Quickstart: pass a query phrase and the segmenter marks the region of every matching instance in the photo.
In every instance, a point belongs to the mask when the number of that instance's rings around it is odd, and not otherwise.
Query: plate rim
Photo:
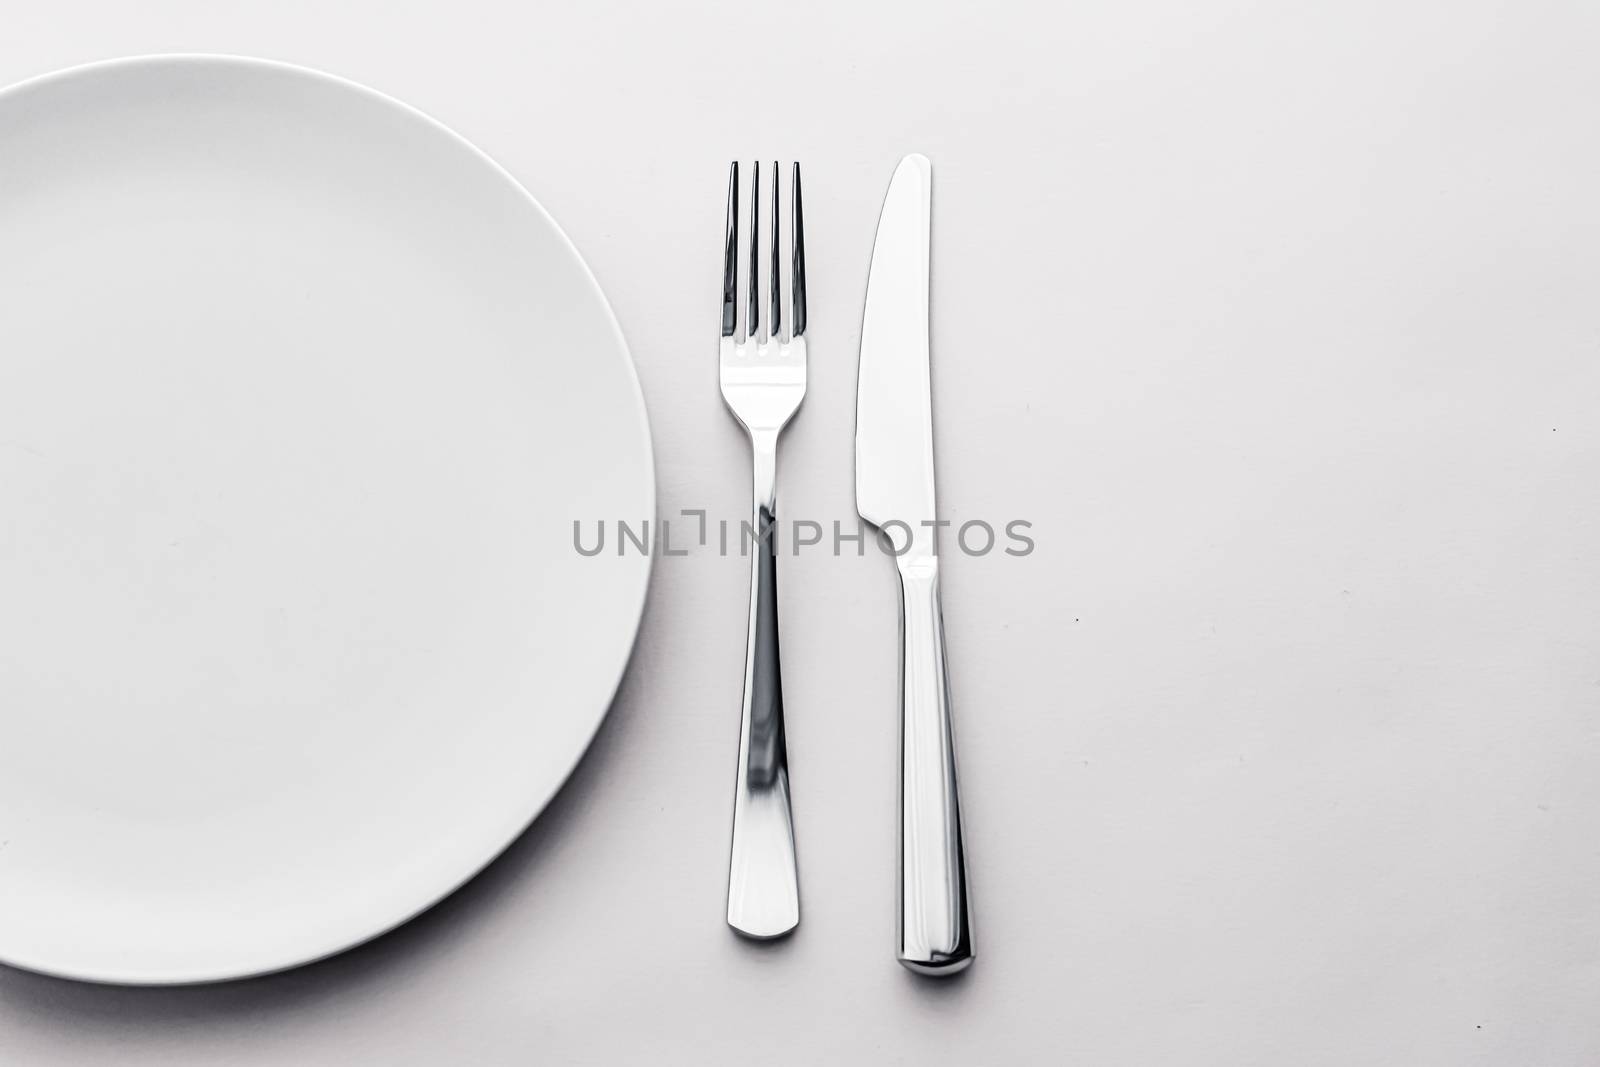
[[[653,520],[658,504],[655,444],[637,364],[613,306],[584,256],[558,221],[511,172],[469,139],[423,110],[371,86],[319,69],[288,61],[232,53],[172,52],[128,55],[90,61],[37,74],[0,87],[0,109],[9,105],[16,97],[54,83],[94,77],[125,68],[205,66],[275,72],[320,83],[361,96],[406,115],[461,148],[507,183],[516,196],[543,219],[580,271],[584,282],[599,302],[621,355],[626,379],[631,386],[632,412],[643,432],[644,457],[648,471],[645,513]],[[570,764],[535,801],[526,817],[517,821],[512,832],[475,866],[436,891],[432,890],[421,905],[354,937],[346,937],[312,954],[295,950],[280,961],[242,968],[162,974],[57,967],[44,962],[19,958],[0,947],[0,964],[53,978],[112,986],[145,987],[203,986],[262,977],[317,963],[357,948],[397,930],[447,900],[487,869],[530,829],[566,785],[591,748],[613,708],[637,648],[655,568],[654,552],[643,554],[643,566],[632,610],[626,650],[605,689],[602,707]]]

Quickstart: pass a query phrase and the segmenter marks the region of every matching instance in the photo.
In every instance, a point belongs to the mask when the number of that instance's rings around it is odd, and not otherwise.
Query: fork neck
[[[758,519],[764,516],[769,518],[775,513],[776,481],[776,457],[778,430],[752,429],[750,433],[753,463],[753,500]]]

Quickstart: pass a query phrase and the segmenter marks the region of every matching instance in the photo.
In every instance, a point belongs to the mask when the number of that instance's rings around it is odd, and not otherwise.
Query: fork
[[[770,257],[767,268],[769,306],[767,322],[762,323],[759,276],[761,212],[760,163],[752,165],[749,226],[749,263],[741,310],[739,275],[739,163],[730,168],[726,221],[719,368],[721,390],[728,407],[748,433],[753,457],[753,524],[752,569],[739,750],[729,870],[727,921],[734,930],[750,938],[776,938],[794,929],[799,921],[798,885],[783,714],[776,584],[776,454],[779,435],[800,405],[806,389],[806,292],[800,166],[793,163],[791,182],[791,282],[787,334],[780,281],[779,165],[773,162],[770,197]]]

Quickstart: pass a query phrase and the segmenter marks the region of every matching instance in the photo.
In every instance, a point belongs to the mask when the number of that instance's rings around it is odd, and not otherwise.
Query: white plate
[[[349,83],[280,64],[216,57],[156,57],[83,67],[0,92],[0,961],[59,975],[132,984],[206,981],[267,972],[322,957],[385,931],[457,888],[524,830],[573,768],[609,706],[637,631],[650,565],[639,553],[581,558],[572,547],[573,520],[645,519],[654,509],[651,451],[641,394],[621,333],[594,279],[557,226],[511,177],[457,136],[404,105]]]

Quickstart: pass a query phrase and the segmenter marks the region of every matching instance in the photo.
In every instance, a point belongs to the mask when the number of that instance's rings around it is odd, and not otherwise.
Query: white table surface
[[[887,560],[813,553],[782,561],[782,626],[805,921],[792,941],[752,948],[721,923],[748,568],[704,550],[658,563],[641,640],[612,716],[567,789],[510,852],[461,892],[398,932],[323,964],[248,983],[170,991],[91,987],[0,969],[0,1062],[10,1065],[816,1064],[1591,1065],[1600,1061],[1600,297],[1600,9],[1578,3],[1115,4],[395,3],[9,2],[0,13],[0,82],[112,55],[175,51],[250,53],[322,68],[396,95],[457,129],[516,173],[568,230],[608,292],[638,361],[657,443],[661,508],[743,517],[745,447],[715,388],[713,339],[724,171],[729,158],[799,158],[806,165],[813,385],[780,461],[788,516],[852,520],[852,396],[861,303],[877,209],[897,156],[918,149],[935,161],[935,383],[941,507],[949,519],[1031,520],[1039,549],[1026,558],[948,556],[946,607],[979,941],[973,970],[944,985],[916,980],[893,962],[896,581]]]

